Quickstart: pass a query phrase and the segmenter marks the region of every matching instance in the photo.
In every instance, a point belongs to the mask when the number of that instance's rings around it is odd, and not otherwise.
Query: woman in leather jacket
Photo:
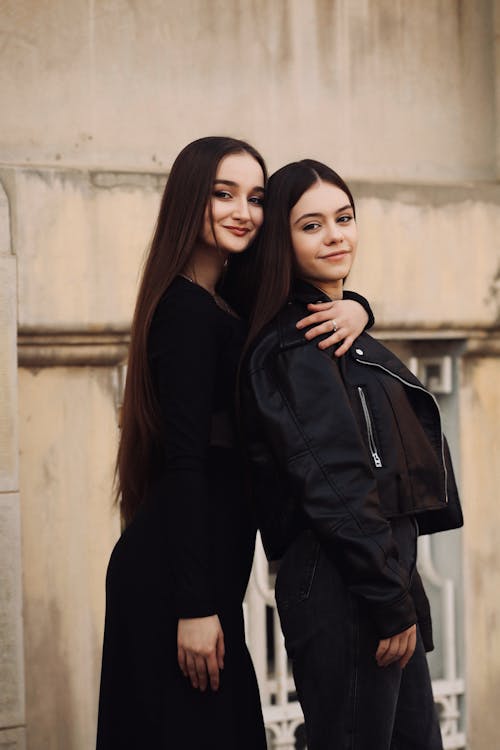
[[[117,489],[125,528],[112,553],[106,577],[106,612],[97,739],[97,750],[159,750],[163,748],[260,750],[267,746],[255,674],[245,642],[242,604],[252,564],[256,526],[244,492],[243,469],[233,423],[233,408],[237,368],[246,333],[244,313],[239,306],[245,283],[232,283],[232,298],[227,293],[233,261],[244,255],[262,226],[266,168],[261,156],[246,142],[224,137],[206,137],[187,145],[173,163],[162,200],[157,223],[139,291],[132,329],[117,462]],[[351,301],[331,309],[331,303],[313,308],[321,321],[335,316],[342,324],[334,340],[345,338],[345,348],[366,323],[367,313]]]
[[[442,743],[424,650],[433,649],[429,605],[416,566],[417,535],[460,526],[462,517],[447,445],[443,436],[437,402],[401,361],[365,332],[342,357],[333,357],[335,347],[320,348],[304,339],[301,320],[308,302],[342,299],[344,283],[358,250],[354,200],[346,183],[330,168],[309,159],[281,168],[268,182],[267,212],[255,255],[260,280],[240,380],[241,413],[253,481],[253,496],[264,546],[269,560],[281,560],[276,583],[276,601],[305,719],[309,750],[440,750]],[[330,324],[322,323],[326,336]]]

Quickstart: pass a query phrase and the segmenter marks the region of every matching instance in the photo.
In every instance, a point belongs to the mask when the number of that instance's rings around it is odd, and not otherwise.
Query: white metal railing
[[[463,678],[457,676],[457,654],[455,588],[453,581],[440,575],[434,565],[431,552],[431,540],[429,536],[419,537],[418,556],[418,568],[424,580],[439,590],[443,637],[442,642],[442,678],[433,681],[434,698],[439,707],[444,749],[460,749],[465,748],[465,734],[459,730],[460,719],[459,698],[465,694],[465,682]]]
[[[245,603],[245,613],[247,641],[253,659],[260,688],[265,723],[270,743],[270,750],[296,750],[296,730],[304,722],[300,706],[295,697],[295,687],[290,671],[274,597],[273,582],[261,542],[258,535],[254,563]],[[443,628],[443,677],[433,681],[434,697],[439,709],[444,749],[449,750],[462,750],[465,746],[465,735],[459,730],[460,722],[459,700],[465,691],[464,679],[457,676],[457,662],[455,594],[453,582],[440,576],[432,562],[430,540],[427,536],[419,539],[419,569],[424,581],[440,590]]]

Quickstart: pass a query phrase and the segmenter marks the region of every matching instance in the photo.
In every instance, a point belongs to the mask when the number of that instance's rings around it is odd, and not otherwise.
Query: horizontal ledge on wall
[[[129,338],[129,333],[92,332],[84,333],[53,332],[49,333],[45,331],[37,334],[20,332],[18,336],[18,362],[21,367],[92,366],[114,366],[126,360],[128,352]]]
[[[429,342],[434,341],[462,342],[463,346],[460,352],[461,357],[500,357],[500,328],[497,326],[493,328],[454,328],[450,327],[437,329],[433,328],[406,328],[402,326],[376,326],[373,330],[374,337],[386,341],[425,341]]]
[[[18,362],[20,367],[35,368],[65,366],[115,366],[126,361],[130,337],[128,331],[108,331],[52,331],[44,330],[40,332],[21,330],[18,335]],[[377,326],[373,332],[375,337],[381,340],[414,341],[463,341],[462,356],[471,357],[500,357],[500,329],[433,328],[394,326]]]
[[[373,199],[434,208],[466,202],[485,203],[498,206],[500,201],[500,185],[498,181],[485,179],[440,181],[424,180],[365,179],[352,177],[346,176],[356,200]],[[118,167],[99,168],[86,165],[73,164],[60,165],[53,163],[0,162],[0,181],[3,173],[22,172],[45,182],[50,186],[54,180],[87,183],[97,190],[146,190],[161,194],[169,173],[169,169],[126,169]]]
[[[484,357],[500,357],[500,332],[497,331],[486,338],[478,339],[468,339],[464,350],[462,354],[463,357],[471,358]]]

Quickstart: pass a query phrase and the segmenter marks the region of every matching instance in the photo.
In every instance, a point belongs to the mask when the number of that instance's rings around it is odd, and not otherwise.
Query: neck
[[[332,301],[341,300],[343,297],[343,280],[331,281],[304,278],[303,280],[315,286],[327,295]]]
[[[215,294],[215,288],[221,276],[228,253],[211,246],[203,245],[199,245],[194,250],[189,261],[183,269],[182,273],[196,283],[204,288],[212,294]]]

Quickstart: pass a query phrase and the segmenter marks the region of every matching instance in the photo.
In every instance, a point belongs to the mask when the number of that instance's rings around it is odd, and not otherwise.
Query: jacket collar
[[[378,341],[366,333],[362,333],[355,341],[345,356],[349,357],[358,363],[370,367],[374,366],[383,370],[410,385],[421,389],[426,390],[418,379],[394,353]]]
[[[281,348],[286,348],[305,345],[308,341],[303,337],[306,329],[298,330],[295,324],[301,318],[305,317],[308,313],[306,306],[311,303],[332,301],[324,292],[308,282],[299,279],[295,279],[289,295],[288,303],[281,311],[278,316],[279,339]],[[320,336],[316,341],[322,340]],[[324,334],[323,338],[330,334]],[[330,352],[330,348],[324,351]]]
[[[354,342],[346,356],[354,360],[359,364],[370,366],[378,366],[411,385],[422,388],[422,384],[394,353],[364,331]],[[297,315],[297,309],[293,310],[289,307],[284,309],[280,322],[280,346],[284,348],[304,345],[304,330],[296,330],[295,324],[301,315]],[[310,283],[296,278],[291,291],[289,303],[295,302],[304,305],[320,301],[330,301],[329,297],[321,290]],[[331,357],[335,348],[333,346],[325,350]],[[325,334],[316,340],[318,341],[330,334]]]
[[[318,302],[328,302],[331,301],[327,294],[312,284],[301,279],[295,279],[289,297],[290,301],[295,301],[305,305]]]

